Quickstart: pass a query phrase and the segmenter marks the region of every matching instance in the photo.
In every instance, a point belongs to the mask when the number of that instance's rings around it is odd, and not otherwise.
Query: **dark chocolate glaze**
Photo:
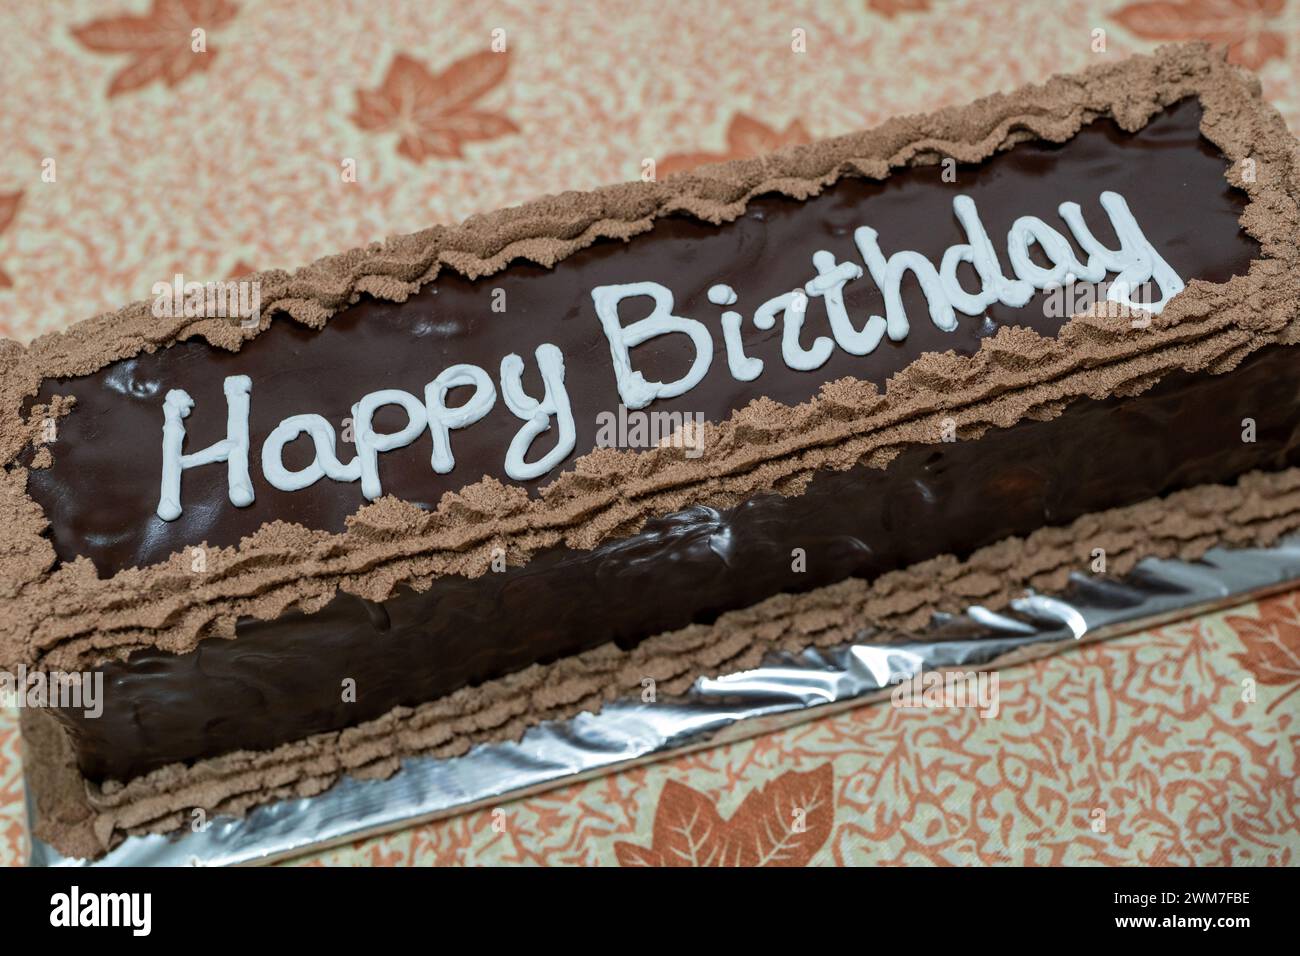
[[[45,508],[58,558],[89,557],[102,575],[159,561],[189,544],[233,545],[271,519],[337,532],[364,501],[358,484],[324,480],[298,492],[278,492],[261,477],[260,450],[264,438],[286,416],[315,411],[339,426],[364,393],[398,387],[421,397],[424,385],[450,364],[471,361],[497,378],[501,358],[512,351],[524,357],[529,394],[541,395],[533,349],[544,341],[562,348],[577,431],[576,456],[595,447],[598,413],[616,409],[619,402],[609,351],[589,294],[598,285],[656,281],[674,291],[677,314],[703,321],[714,333],[716,354],[704,382],[680,397],[654,403],[653,410],[699,413],[717,422],[762,394],[788,405],[806,401],[826,382],[851,376],[880,384],[926,350],[973,354],[994,325],[959,314],[959,330],[945,334],[931,324],[919,286],[909,277],[903,288],[912,330],[903,343],[883,342],[873,354],[858,358],[839,349],[814,373],[790,372],[780,358],[780,328],[759,332],[748,319],[764,300],[802,285],[815,274],[810,258],[819,248],[860,264],[851,231],[864,223],[878,229],[882,251],[919,250],[937,264],[947,246],[967,240],[950,207],[959,191],[972,196],[1009,275],[1004,236],[1017,216],[1036,215],[1070,235],[1055,211],[1061,201],[1076,200],[1100,241],[1117,244],[1097,197],[1108,188],[1124,194],[1145,234],[1182,277],[1221,281],[1243,272],[1258,248],[1237,225],[1244,199],[1225,182],[1223,157],[1199,134],[1200,106],[1191,99],[1158,116],[1134,136],[1101,119],[1063,145],[1022,144],[977,166],[959,167],[956,183],[944,183],[938,166],[901,170],[882,182],[848,178],[806,202],[775,196],[755,200],[739,221],[719,227],[684,217],[667,218],[632,242],[603,241],[566,259],[553,270],[518,261],[501,273],[473,282],[448,272],[403,304],[364,300],[316,331],[282,320],[233,355],[193,341],[112,365],[94,376],[47,383],[40,395],[76,395],[78,409],[61,423],[53,468],[32,472],[28,492]],[[189,469],[182,477],[183,516],[170,523],[157,518],[164,394],[183,387],[197,403],[187,422],[187,451],[223,439],[226,419],[222,382],[229,374],[251,375],[251,460],[256,502],[244,509],[228,503],[225,464]],[[456,468],[442,476],[430,468],[430,436],[379,458],[384,492],[427,506],[488,474],[507,482],[502,465],[509,441],[521,424],[499,400],[487,419],[451,435]],[[752,383],[736,382],[727,369],[719,319],[723,309],[708,302],[706,290],[717,281],[734,286],[745,321],[747,353],[765,360],[764,373]],[[671,381],[686,371],[692,354],[684,335],[661,337],[634,350],[634,359],[649,378]],[[1022,309],[990,308],[992,323],[1027,325],[1050,335],[1063,320],[1045,315],[1040,295]],[[866,276],[845,286],[849,313],[859,323],[884,309],[877,287]],[[823,306],[811,301],[802,342],[830,333]],[[302,436],[285,451],[288,468],[308,462],[310,443]],[[648,299],[623,302],[625,325],[649,311]],[[405,415],[387,408],[376,419],[381,431],[401,427]],[[506,312],[492,312],[493,290],[504,289]],[[555,439],[544,434],[529,459],[539,457]]]
[[[738,289],[742,314],[812,277],[811,254],[822,247],[857,262],[851,231],[863,223],[877,228],[884,252],[915,248],[937,263],[946,247],[966,240],[950,209],[956,191],[973,196],[1004,263],[1006,230],[1019,215],[1036,215],[1062,228],[1055,207],[1075,199],[1101,241],[1115,243],[1096,197],[1106,188],[1123,193],[1148,238],[1184,279],[1222,280],[1245,272],[1258,247],[1238,227],[1243,201],[1224,181],[1224,158],[1198,134],[1199,106],[1188,100],[1131,136],[1102,119],[1062,146],[1022,144],[943,183],[940,167],[909,168],[880,183],[848,178],[804,203],[777,196],[756,199],[739,221],[718,227],[677,216],[628,243],[601,242],[548,270],[523,262],[475,283],[448,273],[402,305],[365,299],[315,332],[281,320],[235,355],[186,342],[76,380],[47,384],[42,395],[75,394],[78,409],[61,424],[53,468],[32,473],[29,489],[48,514],[58,557],[89,556],[102,574],[155,561],[197,540],[228,546],[273,518],[337,532],[362,502],[358,485],[325,481],[293,494],[271,489],[256,466],[262,439],[286,415],[315,411],[339,423],[364,393],[391,386],[416,393],[448,364],[473,361],[496,375],[501,357],[514,350],[526,358],[525,386],[540,395],[532,349],[543,341],[562,348],[582,453],[595,446],[596,415],[618,405],[608,349],[589,296],[597,285],[653,280],[674,290],[677,313],[707,322],[716,335],[713,365],[701,386],[654,409],[699,413],[716,422],[761,394],[789,404],[807,400],[825,382],[847,376],[881,383],[926,350],[972,354],[998,324],[1021,324],[1052,335],[1062,320],[1045,315],[1041,294],[1024,309],[991,308],[989,321],[962,317],[954,334],[933,327],[914,281],[904,285],[912,334],[863,358],[839,351],[816,373],[791,372],[780,359],[779,328],[764,334],[746,322],[747,351],[767,364],[757,381],[738,384],[728,373],[709,285],[724,281]],[[640,533],[585,551],[554,549],[507,573],[441,578],[424,594],[402,591],[380,604],[341,594],[322,612],[240,623],[235,641],[206,640],[191,654],[141,653],[107,668],[105,714],[94,721],[63,712],[87,777],[124,779],[167,763],[276,744],[344,726],[613,640],[627,648],[650,636],[788,591],[807,590],[852,576],[869,577],[944,553],[962,554],[1007,536],[1250,470],[1296,464],[1300,394],[1289,371],[1292,352],[1279,347],[1258,354],[1224,377],[1175,375],[1136,399],[1076,402],[1051,422],[1025,422],[974,441],[910,448],[883,471],[863,468],[819,474],[801,497],[758,496],[726,512],[700,507],[652,520]],[[223,378],[251,375],[255,505],[238,510],[226,498],[224,464],[189,470],[183,478],[184,516],[169,524],[154,517],[161,457],[162,396],[183,386],[198,403],[187,422],[190,450],[224,437]],[[520,424],[500,402],[487,419],[452,436],[457,468],[445,477],[431,471],[429,437],[380,458],[384,491],[426,505],[486,474],[501,478],[506,445]],[[634,359],[649,378],[674,379],[685,370],[690,349],[679,335],[638,347]],[[883,311],[878,291],[866,277],[845,289],[851,316]],[[830,333],[824,312],[813,300],[803,338]],[[1258,442],[1240,442],[1241,418],[1258,420]],[[358,702],[342,704],[340,681],[357,680]],[[790,570],[795,546],[808,552],[807,572]],[[285,456],[291,469],[307,462],[301,446]],[[490,311],[497,288],[505,290],[506,312]],[[640,318],[627,301],[624,322]]]
[[[1198,484],[1227,481],[1244,471],[1300,465],[1300,390],[1295,348],[1276,346],[1257,352],[1232,373],[1218,376],[1175,374],[1139,398],[1075,402],[1057,419],[992,431],[976,441],[912,447],[882,471],[863,467],[819,474],[802,497],[758,496],[728,511],[697,507],[651,521],[639,534],[585,552],[554,548],[519,568],[472,579],[440,577],[425,594],[403,591],[381,604],[342,594],[316,615],[292,613],[270,622],[241,622],[236,640],[209,639],[183,657],[152,651],[106,668],[104,713],[97,720],[62,714],[75,739],[81,767],[90,778],[125,778],[169,763],[241,749],[260,749],[374,718],[399,705],[413,705],[538,662],[546,662],[612,641],[626,648],[651,635],[757,602],[781,591],[803,591],[854,576],[867,578],[944,553],[964,554],[1002,538]],[[342,680],[357,680],[357,702],[341,703]],[[1240,440],[1244,417],[1257,420],[1257,442]],[[806,549],[807,571],[792,571],[792,548]]]

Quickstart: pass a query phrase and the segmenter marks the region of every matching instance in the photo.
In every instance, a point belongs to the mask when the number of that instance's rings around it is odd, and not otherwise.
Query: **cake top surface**
[[[1201,46],[1189,44],[920,117],[900,117],[870,131],[652,182],[558,196],[321,260],[297,273],[260,273],[261,315],[255,328],[213,318],[159,318],[145,301],[22,346],[4,342],[0,442],[6,468],[0,502],[8,528],[2,576],[7,623],[0,625],[0,661],[64,665],[119,657],[145,646],[185,652],[206,636],[230,636],[239,617],[271,618],[291,607],[314,611],[340,590],[380,600],[401,583],[419,588],[440,573],[481,574],[499,547],[514,564],[552,546],[586,547],[637,529],[647,518],[694,504],[727,506],[761,491],[797,494],[816,469],[886,462],[901,445],[938,441],[946,420],[965,438],[1028,416],[1054,415],[1070,398],[1133,393],[1176,369],[1224,371],[1265,343],[1295,340],[1297,146],[1252,79]],[[822,377],[803,395],[769,389],[742,407],[725,396],[710,406],[697,456],[678,446],[638,451],[596,449],[581,440],[562,467],[522,481],[481,468],[482,481],[459,482],[456,471],[445,474],[440,498],[417,502],[388,495],[354,509],[338,498],[297,523],[265,519],[240,530],[243,540],[164,542],[144,567],[111,566],[107,577],[84,554],[56,553],[48,515],[28,487],[61,448],[39,446],[42,423],[77,413],[74,379],[211,346],[230,356],[267,331],[281,343],[327,341],[317,330],[350,306],[349,329],[382,327],[385,303],[399,303],[515,270],[552,278],[584,262],[637,249],[606,242],[733,223],[729,230],[776,229],[784,211],[895,183],[948,157],[963,165],[1030,151],[1027,140],[1056,144],[1127,133],[1157,135],[1160,116],[1187,115],[1189,97],[1200,110],[1200,131],[1227,161],[1226,180],[1248,197],[1239,222],[1255,243],[1222,249],[1224,263],[1249,261],[1248,268],[1186,277],[1188,287],[1139,329],[1105,302],[1054,327],[1005,324],[952,349],[912,308],[916,351],[881,350],[867,374]],[[637,383],[620,380],[618,394],[633,406]],[[1096,196],[1060,196],[1078,202],[1095,218]],[[708,286],[708,300],[725,306],[727,292]],[[1154,237],[1167,224],[1140,223]],[[593,326],[592,347],[608,347]],[[669,285],[676,263],[660,269]],[[746,313],[762,300],[741,298]],[[532,363],[532,343],[517,349]],[[278,408],[277,416],[315,409]]]

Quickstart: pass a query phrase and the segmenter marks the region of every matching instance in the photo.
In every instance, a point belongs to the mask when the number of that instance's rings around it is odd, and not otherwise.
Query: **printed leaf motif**
[[[15,217],[24,191],[19,191],[14,193],[0,194],[0,234],[4,233]],[[12,286],[12,280],[2,268],[0,268],[0,288],[7,288]]]
[[[811,138],[800,120],[793,120],[784,131],[779,131],[743,113],[737,113],[730,122],[727,133],[727,146],[725,151],[716,153],[706,152],[676,154],[665,157],[657,166],[657,175],[661,177],[693,168],[700,165],[756,156],[790,145],[807,143]]]
[[[927,12],[931,9],[930,0],[869,0],[868,6],[874,12],[890,18],[901,13]]]
[[[1128,4],[1113,15],[1125,28],[1140,37],[1151,40],[1179,40],[1198,39],[1228,45],[1230,60],[1256,70],[1271,59],[1286,57],[1286,39],[1282,32],[1266,28],[1269,20],[1283,10],[1286,0],[1157,0]]]
[[[174,87],[191,74],[207,70],[217,52],[209,46],[205,53],[192,50],[192,31],[200,27],[208,33],[228,23],[239,9],[228,0],[154,0],[149,12],[143,16],[125,15],[103,18],[72,29],[73,36],[87,49],[97,53],[131,55],[131,61],[114,75],[107,92],[110,98],[139,89],[159,79],[168,87]]]
[[[650,848],[620,841],[615,846],[616,856],[622,866],[806,866],[830,836],[834,816],[833,769],[830,763],[807,773],[789,771],[760,788],[751,790],[730,820],[724,821],[707,795],[676,781],[668,781],[662,790],[656,811]]]
[[[401,53],[395,56],[383,81],[376,90],[356,90],[357,107],[351,119],[361,129],[374,132],[395,132],[399,134],[398,153],[418,163],[430,158],[462,158],[462,145],[468,142],[493,139],[520,131],[507,116],[477,107],[476,102],[501,83],[508,70],[509,54],[484,51],[454,62],[446,70],[434,75],[420,61]]]
[[[1274,686],[1295,685],[1270,705],[1269,711],[1296,692],[1300,691],[1300,592],[1259,605],[1259,617],[1227,616],[1224,621],[1234,630],[1246,649],[1244,653],[1233,654],[1234,659],[1254,676],[1259,683]]]

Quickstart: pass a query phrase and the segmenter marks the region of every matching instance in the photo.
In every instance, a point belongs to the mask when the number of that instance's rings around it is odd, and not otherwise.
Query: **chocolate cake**
[[[252,275],[261,311],[231,318],[179,307],[185,288],[3,351],[0,667],[103,674],[102,714],[64,706],[23,713],[41,836],[69,854],[96,856],[129,834],[177,829],[195,808],[225,813],[329,787],[343,775],[390,775],[410,755],[447,755],[640,692],[647,677],[672,695],[700,676],[754,666],[766,652],[906,633],[938,610],[1004,603],[1028,586],[1051,589],[1104,554],[1111,574],[1150,554],[1193,556],[1216,544],[1266,543],[1300,526],[1300,381],[1294,373],[1300,327],[1300,181],[1296,144],[1252,77],[1192,44],[809,146],[655,181],[562,195],[328,258],[296,272]]]

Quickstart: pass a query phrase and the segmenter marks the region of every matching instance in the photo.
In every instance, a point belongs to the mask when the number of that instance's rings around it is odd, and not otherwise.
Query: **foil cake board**
[[[1197,562],[1147,558],[1121,581],[1076,574],[1064,592],[1053,596],[1029,592],[1004,613],[973,605],[960,615],[936,615],[930,628],[913,641],[873,644],[867,639],[837,648],[771,656],[757,669],[696,682],[684,697],[650,703],[627,699],[567,720],[544,723],[527,731],[519,742],[481,744],[459,758],[406,758],[399,772],[385,780],[344,779],[322,794],[256,807],[242,818],[217,817],[203,831],[130,837],[97,862],[65,857],[51,846],[32,837],[32,866],[120,866],[248,865],[273,862],[519,798],[690,751],[737,741],[889,697],[895,684],[925,670],[1002,668],[1057,653],[1081,643],[1103,640],[1240,603],[1300,585],[1300,538],[1299,534],[1266,549],[1213,549]],[[36,809],[29,789],[25,798],[30,831]]]

